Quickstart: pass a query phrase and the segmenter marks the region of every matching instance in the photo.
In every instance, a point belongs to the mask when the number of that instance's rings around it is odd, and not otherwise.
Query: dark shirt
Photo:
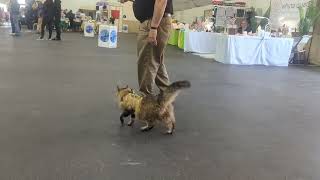
[[[61,0],[55,0],[54,3],[54,14],[56,19],[60,20],[61,16]]]
[[[38,17],[43,17],[44,11],[43,13],[44,10],[43,3],[39,2],[38,5]]]
[[[14,1],[11,3],[10,4],[9,8],[10,14],[15,15],[19,15],[20,13],[20,5],[15,1]]]
[[[140,22],[144,22],[144,21],[152,18],[153,16],[155,1],[156,0],[135,0],[133,4],[133,9],[135,16]],[[167,5],[165,11],[165,13],[168,13],[173,14],[173,6],[172,1],[174,0],[167,0]]]
[[[69,12],[66,14],[66,18],[68,18],[70,22],[73,22],[75,18],[75,14],[71,13],[73,12]]]
[[[43,5],[43,14],[44,18],[51,19],[53,19],[55,13],[55,9],[53,1],[52,3],[48,1],[45,1]]]

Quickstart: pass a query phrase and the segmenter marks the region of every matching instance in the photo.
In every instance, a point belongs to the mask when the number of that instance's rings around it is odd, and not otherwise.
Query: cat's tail
[[[191,83],[188,81],[178,81],[173,83],[172,83],[163,93],[159,95],[159,102],[162,107],[167,107],[168,105],[173,103],[181,91],[181,90],[186,89],[191,87]]]

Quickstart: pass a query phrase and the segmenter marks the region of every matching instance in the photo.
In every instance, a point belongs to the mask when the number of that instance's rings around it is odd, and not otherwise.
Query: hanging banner
[[[271,11],[270,16],[271,24],[273,29],[277,29],[285,24],[289,27],[292,28],[297,28],[297,27],[299,20],[299,7],[307,8],[311,0],[271,0]]]
[[[111,48],[116,48],[117,46],[117,27],[113,26],[104,25],[100,25],[99,28],[98,46],[100,47]]]
[[[87,37],[94,37],[95,35],[94,27],[94,23],[85,23],[84,30],[84,36]]]

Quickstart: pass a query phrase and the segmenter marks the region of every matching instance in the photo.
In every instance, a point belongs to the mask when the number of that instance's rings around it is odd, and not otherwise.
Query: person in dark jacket
[[[45,27],[46,27],[46,25],[49,30],[49,36],[48,40],[51,40],[53,27],[53,23],[55,11],[53,0],[46,0],[43,5],[43,22],[41,28],[41,35],[39,39],[37,40],[42,40],[44,39]]]
[[[34,2],[34,0],[28,0],[26,5],[25,10],[26,11],[25,14],[26,22],[28,30],[32,30],[33,29],[33,25],[35,18],[35,14],[32,8],[32,6]]]
[[[12,31],[11,35],[16,36],[14,35],[19,35],[20,33],[19,18],[20,20],[20,6],[18,2],[16,1],[18,0],[10,0],[9,5],[10,19],[11,23]]]
[[[74,30],[74,23],[75,15],[72,11],[71,9],[66,15],[66,18],[68,18],[70,23],[69,29],[72,30]]]

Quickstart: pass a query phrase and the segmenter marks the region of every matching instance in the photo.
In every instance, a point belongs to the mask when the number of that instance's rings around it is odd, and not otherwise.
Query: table
[[[202,53],[212,54],[216,53],[216,46],[217,36],[219,36],[220,35],[216,33],[204,32],[185,32],[184,50],[185,52]]]
[[[168,44],[176,46],[178,45],[179,35],[179,30],[173,29],[170,34],[169,41],[168,39]]]
[[[184,51],[188,52],[204,54],[214,54],[215,60],[219,62],[227,64],[248,65],[256,65],[279,66],[288,66],[288,64],[292,49],[294,40],[291,38],[276,38],[266,37],[248,36],[244,36],[230,35],[206,32],[186,32],[185,36]]]
[[[185,31],[184,30],[180,30],[179,33],[178,42],[178,46],[180,49],[184,49],[185,43]]]
[[[250,65],[256,65],[279,66],[288,66],[294,39],[290,38],[277,38],[265,37],[247,36],[225,35],[221,35],[217,36],[215,44],[219,44],[216,47],[215,60],[219,62],[227,64]]]

